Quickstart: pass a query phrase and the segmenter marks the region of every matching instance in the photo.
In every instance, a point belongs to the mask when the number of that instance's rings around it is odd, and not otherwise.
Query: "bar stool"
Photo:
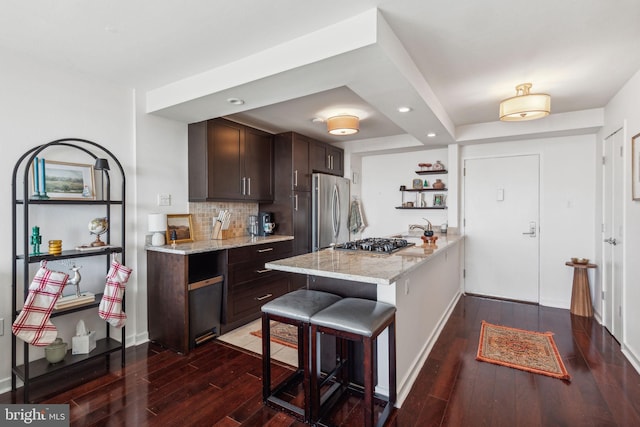
[[[310,419],[309,342],[310,319],[312,315],[340,300],[339,296],[325,292],[300,289],[279,297],[261,306],[262,319],[263,402],[275,408],[289,413],[295,416],[300,416],[306,423]],[[271,320],[293,325],[298,327],[298,369],[272,388],[271,379],[270,324]],[[304,391],[304,408],[299,407],[278,397],[277,394],[297,381],[302,377],[303,391]]]
[[[349,374],[336,376],[335,370],[320,381],[320,374],[318,364],[318,333],[332,334],[339,339],[364,343],[364,426],[369,427],[374,426],[374,373],[377,369],[375,346],[377,338],[384,330],[388,328],[389,364],[389,398],[377,396],[380,400],[387,402],[378,420],[377,426],[382,426],[391,413],[396,400],[396,358],[395,335],[395,316],[396,308],[392,305],[375,301],[356,298],[344,298],[311,317],[311,411],[312,421],[317,423],[337,399],[333,395],[339,395],[346,391],[350,382]],[[321,395],[321,389],[333,376],[341,387],[332,387],[325,393]],[[349,364],[341,363],[341,371],[346,370]],[[343,349],[341,359],[345,353]]]

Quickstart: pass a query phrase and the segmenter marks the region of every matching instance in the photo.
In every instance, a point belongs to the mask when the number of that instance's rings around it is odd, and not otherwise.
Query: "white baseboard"
[[[623,354],[638,373],[639,375],[640,373],[640,355],[635,352],[629,347],[623,344],[621,347],[621,350]]]
[[[9,377],[0,380],[0,393],[4,393],[10,391],[11,389],[11,377]]]

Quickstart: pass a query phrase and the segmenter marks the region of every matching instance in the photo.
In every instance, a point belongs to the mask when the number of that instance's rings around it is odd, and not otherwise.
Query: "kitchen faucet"
[[[425,226],[417,224],[412,224],[409,226],[409,230],[420,229],[421,229],[424,231],[432,231],[432,225],[430,221],[425,218],[423,218],[427,223],[429,225]]]

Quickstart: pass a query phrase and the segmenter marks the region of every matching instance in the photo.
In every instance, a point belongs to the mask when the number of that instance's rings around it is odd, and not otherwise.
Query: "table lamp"
[[[148,215],[148,232],[153,233],[151,241],[152,246],[163,246],[165,243],[165,234],[167,226],[167,215],[160,213],[153,213]]]

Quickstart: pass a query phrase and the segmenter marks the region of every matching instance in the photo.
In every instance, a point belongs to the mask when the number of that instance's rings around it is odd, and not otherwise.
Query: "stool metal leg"
[[[396,342],[395,315],[393,320],[388,327],[388,335],[389,357],[389,366],[394,368],[389,369],[389,395],[390,409],[392,410],[396,402],[397,397],[396,374]]]
[[[374,352],[375,351],[374,340],[369,337],[364,337],[362,341],[364,346],[364,409],[364,423],[365,427],[373,427],[374,419],[374,413],[373,409],[374,405],[374,375],[375,363],[373,363],[375,357]]]
[[[271,358],[270,347],[270,322],[269,315],[263,312],[262,317],[262,362],[263,398],[263,402],[266,402],[271,393],[271,371],[270,362]]]
[[[320,395],[318,376],[320,371],[318,368],[318,335],[317,326],[312,325],[310,335],[310,363],[309,367],[310,399],[310,420],[318,420],[320,408],[319,406],[320,400],[319,393]]]
[[[305,422],[307,422],[311,419],[310,416],[311,408],[310,389],[309,355],[309,334],[310,326],[307,322],[303,324],[299,325],[298,342],[299,370],[302,369],[303,375],[303,381],[305,417]]]

